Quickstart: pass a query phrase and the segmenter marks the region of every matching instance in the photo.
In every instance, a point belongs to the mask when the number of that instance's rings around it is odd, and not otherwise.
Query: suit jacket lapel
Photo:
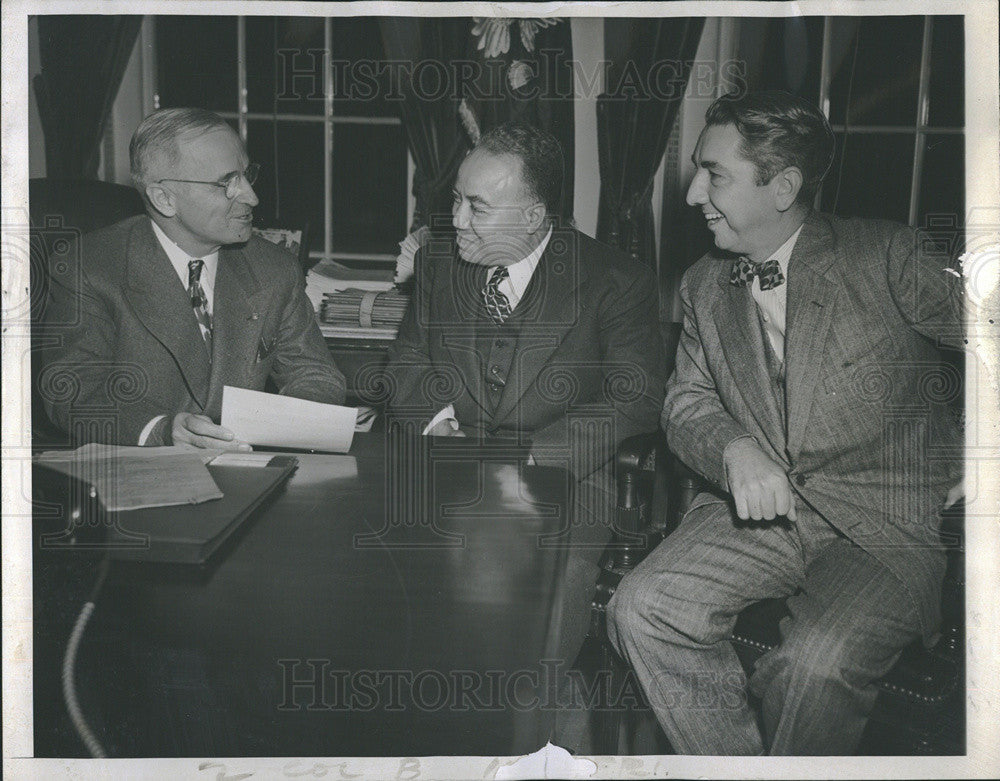
[[[553,233],[521,300],[508,321],[519,332],[514,365],[498,404],[494,419],[498,424],[513,412],[521,398],[536,380],[570,331],[579,321],[584,303],[581,298],[581,290],[589,275],[588,259],[579,253],[579,244],[573,231],[556,229]]]
[[[207,405],[210,364],[208,350],[196,320],[186,291],[174,268],[156,237],[148,220],[139,220],[135,231],[130,234],[126,251],[126,295],[133,307],[134,313],[144,326],[174,357],[191,394],[203,408]]]
[[[477,350],[477,335],[481,304],[481,292],[486,282],[488,268],[461,261],[456,252],[451,274],[444,278],[433,292],[431,322],[444,327],[439,333],[462,382],[469,389],[471,398],[482,407],[483,401],[481,390],[482,382],[480,362]],[[433,331],[430,338],[436,338]]]
[[[765,354],[764,335],[761,329],[756,305],[748,289],[730,284],[731,263],[721,263],[717,280],[720,290],[713,312],[721,347],[734,382],[754,418],[775,452],[783,455],[785,439],[776,397],[768,372]]]
[[[210,398],[220,394],[225,378],[243,376],[246,370],[247,356],[254,356],[259,346],[260,333],[263,326],[262,311],[266,303],[266,293],[253,273],[244,247],[235,246],[220,250],[213,300],[213,357],[210,387]]]
[[[808,423],[834,313],[835,305],[841,286],[835,266],[836,257],[829,225],[816,214],[808,218],[796,243],[788,266],[786,330],[786,394],[788,418],[788,451],[793,458],[798,454]]]

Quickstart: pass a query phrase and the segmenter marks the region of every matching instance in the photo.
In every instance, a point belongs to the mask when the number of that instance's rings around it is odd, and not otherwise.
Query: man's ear
[[[785,212],[794,205],[803,182],[802,170],[795,166],[789,166],[774,176],[771,183],[774,194],[777,211]]]
[[[525,209],[525,214],[528,225],[528,233],[535,233],[544,223],[547,213],[546,207],[544,203],[537,203]]]
[[[176,213],[175,197],[173,193],[164,188],[159,184],[147,184],[145,188],[145,193],[149,202],[154,209],[163,216],[168,218],[173,217]]]

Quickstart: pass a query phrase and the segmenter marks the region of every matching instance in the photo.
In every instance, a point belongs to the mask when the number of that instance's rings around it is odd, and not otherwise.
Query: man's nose
[[[708,201],[707,194],[704,183],[705,179],[705,171],[697,170],[691,182],[686,195],[686,201],[688,205],[693,206],[706,203]]]
[[[240,202],[255,207],[260,202],[252,186],[245,178],[240,177],[239,182],[239,188],[237,198]]]
[[[467,204],[461,202],[453,207],[453,227],[458,230],[462,230],[467,228],[469,224],[469,216],[470,210]]]

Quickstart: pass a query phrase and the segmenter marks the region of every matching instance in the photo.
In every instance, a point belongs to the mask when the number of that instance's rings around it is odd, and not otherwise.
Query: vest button
[[[506,341],[502,339],[497,339],[495,342],[495,346],[499,348],[502,348],[506,346]]]
[[[806,486],[807,481],[807,476],[804,474],[797,474],[795,477],[795,483],[800,487]]]

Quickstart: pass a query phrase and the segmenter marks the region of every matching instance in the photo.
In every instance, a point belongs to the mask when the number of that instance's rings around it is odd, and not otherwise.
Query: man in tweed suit
[[[280,394],[327,403],[342,403],[346,384],[325,346],[304,290],[301,269],[293,256],[251,233],[252,210],[259,203],[252,186],[258,166],[250,164],[242,141],[225,120],[210,111],[194,108],[168,108],[153,113],[138,126],[130,146],[131,176],[149,212],[84,236],[79,267],[52,277],[52,293],[46,316],[51,324],[72,323],[45,355],[47,367],[40,377],[47,411],[54,424],[77,440],[136,445],[183,445],[230,450],[250,450],[219,423],[224,385],[263,391],[269,378]]]
[[[944,557],[938,537],[939,513],[957,477],[958,433],[949,412],[924,381],[938,369],[937,344],[961,345],[960,281],[924,256],[911,230],[883,221],[834,218],[809,208],[833,157],[833,134],[816,107],[784,93],[753,93],[713,103],[694,155],[696,173],[686,200],[703,211],[717,247],[686,272],[681,287],[685,319],[674,373],[668,382],[662,421],[672,451],[713,485],[698,496],[676,530],[622,583],[609,608],[609,635],[635,670],[675,751],[690,754],[844,754],[854,752],[875,699],[874,681],[890,669],[905,646],[918,637],[931,642],[937,626]],[[729,640],[737,613],[757,600],[789,596],[779,645],[759,659],[748,686],[761,703],[761,725],[747,701],[745,677]]]

